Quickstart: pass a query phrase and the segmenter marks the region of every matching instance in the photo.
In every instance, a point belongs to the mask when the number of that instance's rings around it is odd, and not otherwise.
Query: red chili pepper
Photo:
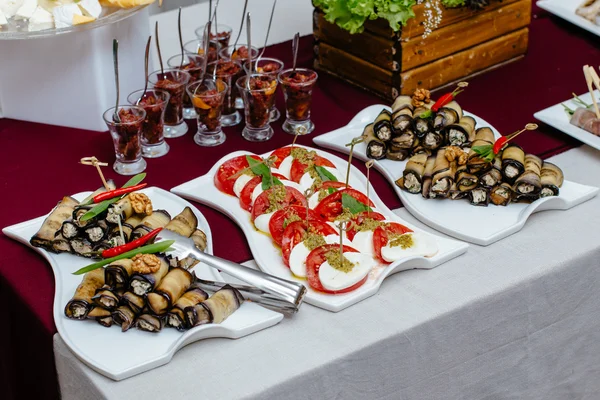
[[[130,242],[113,248],[107,249],[102,252],[102,258],[110,258],[121,254],[134,249],[143,245],[147,243],[159,233],[163,229],[162,227],[153,230],[147,234],[135,240]]]
[[[145,187],[148,183],[142,183],[137,185],[125,188],[121,188],[101,193],[97,195],[93,198],[94,203],[97,203],[127,194],[141,189]]]
[[[499,153],[507,142],[508,142],[509,139],[507,137],[503,136],[502,136],[496,140],[493,146],[493,153],[495,154],[499,154]]]
[[[438,112],[440,108],[444,107],[445,106],[452,101],[453,101],[456,96],[463,91],[461,88],[466,87],[466,83],[460,83],[459,86],[453,92],[442,95],[434,104],[431,108],[434,112]]]

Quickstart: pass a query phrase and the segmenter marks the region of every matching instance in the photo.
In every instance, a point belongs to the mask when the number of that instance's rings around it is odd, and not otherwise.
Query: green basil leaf
[[[333,181],[337,182],[338,180],[333,174],[324,167],[322,166],[314,166],[315,169],[322,181]]]
[[[333,187],[329,187],[328,189],[328,193],[331,194],[335,193],[338,190]]]
[[[371,207],[370,207],[351,196],[343,192],[342,197],[342,207],[348,209],[353,214],[357,214],[361,212],[368,211],[372,211]]]
[[[270,174],[269,176],[265,175],[262,175],[262,184],[261,184],[263,191],[268,189],[271,188],[271,182],[275,185],[283,185],[281,181],[278,178],[274,177],[271,179]]]
[[[132,177],[129,181],[125,183],[122,187],[125,188],[129,187],[134,186],[142,182],[145,178],[147,174],[145,173],[141,173]]]
[[[493,151],[493,146],[491,145],[485,145],[481,146],[475,146],[471,148],[475,153],[481,156],[486,156],[491,152]]]
[[[264,175],[269,173],[269,168],[265,165],[263,161],[256,160],[250,156],[247,155],[246,158],[250,168],[255,175]]]

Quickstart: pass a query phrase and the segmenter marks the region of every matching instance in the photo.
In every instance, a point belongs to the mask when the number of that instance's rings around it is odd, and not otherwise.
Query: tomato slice
[[[296,189],[291,187],[285,186],[285,196],[279,203],[277,209],[283,209],[293,205],[300,205],[305,207],[307,206],[306,197]],[[271,206],[269,198],[269,194],[274,190],[277,189],[277,185],[261,193],[257,198],[252,206],[251,217],[253,222],[256,218],[256,217],[265,213]]]
[[[339,245],[335,244],[328,244],[314,249],[308,256],[306,265],[307,267],[307,279],[311,288],[318,291],[331,294],[336,294],[347,293],[357,289],[367,281],[368,275],[363,278],[362,280],[350,287],[337,291],[329,291],[323,287],[319,278],[319,270],[321,266],[326,260],[325,254],[332,250],[339,251]],[[357,252],[359,251],[349,246],[343,245],[343,252]]]
[[[305,221],[296,221],[291,223],[284,229],[281,242],[282,254],[284,264],[289,267],[289,259],[291,252],[296,245],[301,242],[307,230],[307,226]],[[310,221],[310,226],[313,231],[324,236],[336,234],[335,229],[323,221],[317,220]]]
[[[269,224],[269,230],[274,242],[281,247],[284,230],[287,227],[284,227],[285,220],[295,215],[299,217],[302,221],[306,221],[307,209],[308,208],[300,206],[290,206],[288,208],[276,211],[271,218]],[[316,213],[310,209],[308,211],[308,221],[320,220]]]
[[[245,185],[240,194],[240,207],[247,211],[252,211],[252,195],[255,188],[260,184],[262,184],[262,176],[255,176]],[[281,174],[274,173],[273,176],[281,180],[287,179]]]
[[[365,219],[369,218],[373,219],[377,221],[382,221],[386,218],[381,214],[377,212],[362,212],[355,215],[352,219],[353,224],[346,232],[347,238],[351,241],[353,240],[357,232],[357,228]]]
[[[215,185],[220,191],[231,195],[235,195],[233,188],[236,179],[233,179],[232,176],[249,166],[245,155],[241,155],[233,158],[225,162],[218,168],[213,180]],[[254,159],[261,161],[260,157],[256,155],[249,155]]]
[[[290,156],[293,146],[285,146],[287,147],[282,147],[275,150],[271,153],[269,157],[273,157],[273,156],[277,157],[272,167],[279,168],[283,160],[289,156]]]
[[[308,165],[301,162],[297,159],[294,159],[292,163],[290,176],[292,181],[299,183],[301,178],[306,172]],[[313,161],[315,166],[325,166],[335,168],[335,166],[332,162],[325,158],[315,154]]]
[[[347,188],[335,192],[324,198],[314,209],[317,214],[322,218],[329,221],[333,221],[343,212],[342,201],[342,194],[346,193],[357,200],[371,207],[375,205],[368,199],[366,195],[361,192],[351,188]]]
[[[381,253],[381,249],[387,245],[389,240],[388,237],[388,233],[403,234],[409,232],[413,232],[411,229],[401,224],[393,222],[388,222],[385,226],[381,227],[377,227],[374,232],[373,241],[375,256],[379,261],[385,264],[389,264],[391,263],[384,260]]]

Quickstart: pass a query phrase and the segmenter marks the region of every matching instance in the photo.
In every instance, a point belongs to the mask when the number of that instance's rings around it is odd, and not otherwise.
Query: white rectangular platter
[[[266,309],[253,303],[245,302],[240,308],[221,324],[208,324],[182,332],[167,327],[158,333],[143,332],[133,328],[124,333],[117,327],[106,328],[93,321],[79,321],[68,319],[64,314],[64,307],[71,298],[82,278],[71,273],[93,261],[70,254],[55,254],[30,246],[29,239],[39,230],[45,216],[4,228],[3,233],[15,240],[30,247],[44,256],[51,266],[55,277],[55,292],[53,312],[55,323],[59,333],[72,352],[84,363],[101,374],[118,381],[168,363],[178,350],[188,344],[206,338],[219,337],[235,339],[275,325],[282,320],[283,315]],[[198,219],[198,227],[207,234],[207,252],[212,254],[212,241],[210,228],[204,216],[190,203],[162,189],[152,187],[143,190],[151,199],[154,209],[164,209],[174,217],[187,206],[191,207]],[[197,264],[194,269],[197,277],[209,280],[224,282],[218,271],[202,264]],[[91,192],[85,192],[72,196],[79,200],[84,199]]]
[[[570,117],[565,113],[563,104],[572,109],[575,109],[579,106],[570,99],[540,111],[534,114],[535,118],[592,147],[600,151],[600,137],[593,134],[570,123]],[[592,104],[591,94],[587,93],[580,96],[579,97],[588,104]],[[600,93],[596,90],[595,95],[597,99],[600,97]]]
[[[252,223],[249,213],[240,207],[238,198],[221,192],[214,186],[213,181],[216,170],[222,163],[231,158],[241,155],[252,153],[239,151],[227,155],[217,162],[207,174],[171,189],[171,191],[183,197],[191,199],[207,205],[220,211],[232,218],[242,229],[248,241],[253,255],[258,266],[265,272],[286,279],[294,279],[304,283],[306,281],[294,277],[283,263],[280,250],[272,244],[271,236],[258,232]],[[337,294],[333,295],[318,292],[312,289],[306,284],[308,292],[305,298],[305,302],[330,311],[337,312],[375,294],[386,277],[396,272],[415,268],[430,269],[462,254],[468,249],[466,244],[446,238],[436,237],[439,249],[438,253],[431,258],[417,257],[408,257],[398,261],[386,267],[376,267],[370,274],[366,283],[356,290],[345,294]],[[378,211],[385,215],[387,219],[396,221],[416,231],[420,230],[403,220],[389,210],[376,194],[374,190],[370,190],[370,197]],[[354,189],[366,192],[366,177],[356,168],[352,166],[350,174],[349,183]],[[338,170],[345,171],[347,167],[347,161],[321,150],[308,148],[316,151],[318,155],[325,157],[332,161]],[[269,153],[261,156],[267,157]]]
[[[577,7],[583,3],[583,0],[539,0],[536,4],[541,8],[582,28],[590,32],[600,36],[600,26],[595,24],[588,20],[576,14]]]
[[[465,200],[424,199],[421,195],[410,194],[393,183],[403,174],[407,161],[384,160],[375,161],[375,166],[393,186],[403,204],[412,215],[427,225],[450,236],[476,244],[487,246],[520,230],[532,213],[547,210],[565,210],[593,198],[598,192],[598,188],[565,181],[559,195],[538,200],[530,204],[520,203],[513,203],[506,207],[497,206],[475,207]],[[373,105],[359,112],[347,126],[319,136],[312,139],[317,145],[342,152],[348,153],[350,149],[344,145],[354,138],[361,136],[365,125],[372,122],[383,108],[390,108],[383,105]],[[355,146],[354,156],[366,162],[366,145],[361,143]],[[490,126],[496,136],[500,135],[490,124],[474,115],[464,112],[476,119],[477,127]]]

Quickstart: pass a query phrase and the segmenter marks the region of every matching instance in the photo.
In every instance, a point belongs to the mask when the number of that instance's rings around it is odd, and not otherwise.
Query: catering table
[[[0,385],[3,398],[39,397],[58,398],[55,357],[64,398],[155,398],[160,393],[170,397],[343,398],[599,398],[600,357],[599,344],[598,255],[600,248],[595,227],[600,220],[599,198],[566,212],[546,212],[532,216],[522,231],[487,248],[472,245],[467,254],[431,271],[410,271],[388,278],[377,295],[335,315],[305,304],[299,314],[268,330],[236,341],[213,339],[187,346],[166,366],[116,384],[77,362],[56,335],[53,356],[51,339],[55,332],[52,311],[54,285],[51,270],[40,255],[0,235],[0,299],[7,309],[0,331]],[[460,100],[463,107],[492,123],[503,133],[511,132],[532,121],[534,112],[586,90],[580,66],[600,59],[597,38],[549,15],[534,6],[529,55],[524,60],[470,80],[470,87]],[[109,135],[9,120],[0,120],[0,185],[3,191],[1,227],[43,215],[64,195],[100,186],[94,169],[76,164],[81,157],[94,155],[110,162],[115,157]],[[249,143],[240,138],[241,126],[226,129],[227,143],[213,150],[194,146],[191,135],[169,141],[171,154],[148,162],[149,183],[167,189],[204,173],[224,154],[242,148],[259,153],[290,143],[291,137],[281,131],[281,120],[274,124],[276,135],[267,143]],[[314,97],[313,118],[317,127],[314,134],[298,141],[310,146],[312,137],[345,125],[359,110],[380,100],[335,79],[321,75]],[[252,258],[242,233],[228,218],[206,207],[198,206],[212,226],[215,254],[240,262]],[[557,156],[569,180],[600,186],[600,153],[585,147]],[[525,133],[516,140],[528,150],[545,158],[576,146],[580,143],[544,125],[538,132]],[[376,172],[371,180],[380,197],[391,209],[402,206],[389,184]],[[306,36],[301,42],[299,65],[310,66],[312,58],[312,40]],[[291,63],[290,44],[272,46],[265,53]]]

